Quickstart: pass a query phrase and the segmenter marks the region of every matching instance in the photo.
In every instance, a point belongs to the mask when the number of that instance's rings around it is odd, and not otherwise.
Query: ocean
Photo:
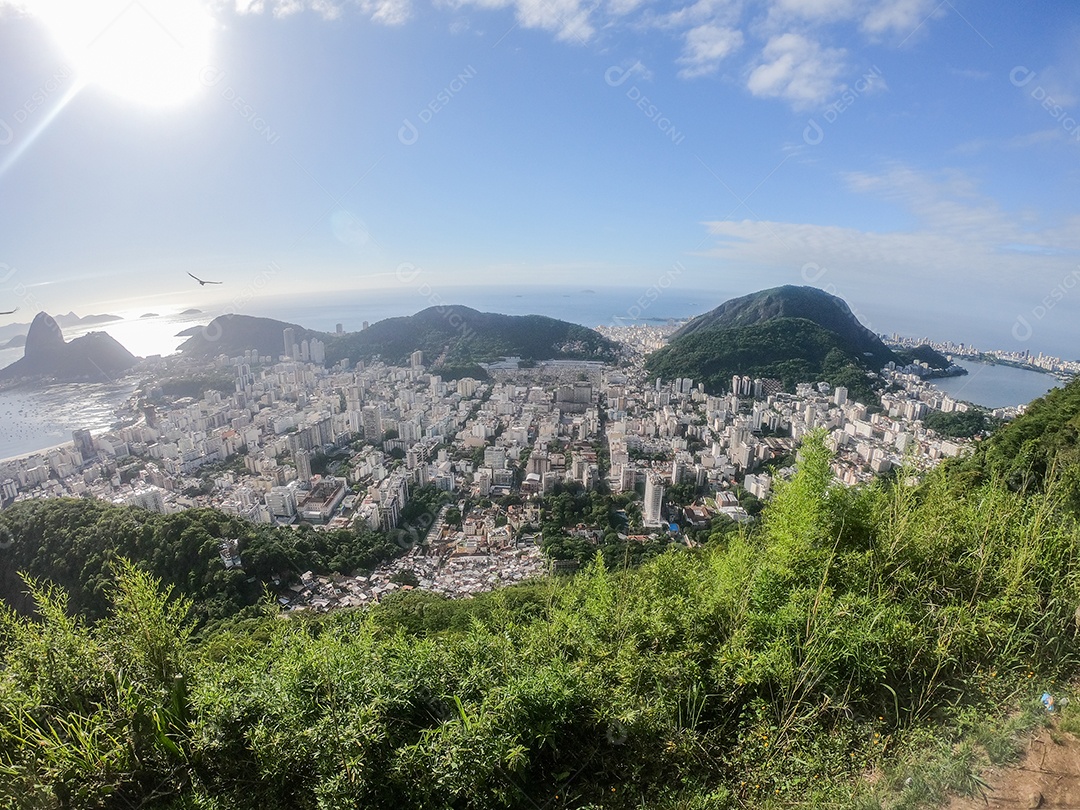
[[[332,332],[339,322],[345,331],[359,330],[364,322],[373,323],[386,318],[410,315],[432,305],[457,303],[481,310],[515,315],[536,314],[562,319],[590,327],[657,323],[686,319],[708,311],[739,292],[725,289],[686,289],[679,286],[679,278],[668,275],[650,286],[611,287],[515,285],[436,288],[425,283],[403,284],[394,288],[363,292],[255,298],[236,308],[236,312],[296,323],[309,328]],[[83,428],[99,431],[110,426],[112,411],[126,400],[135,384],[116,386],[59,386],[0,393],[0,458],[23,455],[70,441],[72,429]],[[119,312],[121,320],[84,329],[64,330],[68,340],[92,330],[106,331],[136,355],[171,354],[186,338],[176,336],[179,331],[205,323],[221,312],[210,309],[192,316],[173,312]],[[1057,381],[1052,377],[1002,366],[975,370],[966,377],[938,381],[939,387],[957,397],[992,407],[1021,404],[1041,395]],[[910,335],[924,333],[937,340],[957,339],[949,334],[948,323],[935,330],[930,323],[898,321],[872,324],[877,331]],[[0,350],[0,368],[22,357],[22,348]],[[980,348],[1009,348],[999,343],[990,342]],[[995,325],[985,331],[988,341],[998,331]]]

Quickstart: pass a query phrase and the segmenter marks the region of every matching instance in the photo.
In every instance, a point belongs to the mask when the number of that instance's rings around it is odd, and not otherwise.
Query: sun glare
[[[200,75],[208,66],[211,20],[201,0],[39,0],[28,4],[44,21],[71,62],[81,80],[133,101],[148,105],[162,106],[178,104],[200,90]]]

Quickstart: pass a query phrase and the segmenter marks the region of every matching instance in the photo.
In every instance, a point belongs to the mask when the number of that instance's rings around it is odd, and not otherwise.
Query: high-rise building
[[[662,525],[661,517],[664,487],[659,478],[654,472],[650,471],[647,475],[646,479],[645,494],[643,506],[643,521],[646,526],[655,526]]]
[[[90,431],[83,429],[78,429],[71,432],[75,449],[81,454],[84,463],[96,457],[97,453]]]
[[[506,452],[504,447],[497,447],[493,446],[485,448],[484,455],[484,466],[496,469],[506,469]]]
[[[362,421],[364,437],[365,441],[376,441],[382,436],[381,418],[378,409],[373,406],[365,406],[362,410]]]
[[[309,451],[302,449],[297,449],[294,454],[294,459],[296,464],[298,479],[305,484],[312,479],[312,474],[310,457],[311,455]]]
[[[265,504],[274,518],[291,518],[295,516],[297,509],[295,491],[288,487],[276,486],[264,495]]]
[[[415,350],[410,357],[410,363],[412,368],[419,368],[423,366],[423,352],[420,350]]]
[[[292,327],[288,327],[283,330],[284,350],[284,355],[288,358],[292,358],[295,344],[295,331]]]

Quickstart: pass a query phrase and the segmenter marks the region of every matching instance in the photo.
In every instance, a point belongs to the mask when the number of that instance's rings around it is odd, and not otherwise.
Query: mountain
[[[298,325],[267,318],[236,314],[229,314],[216,317],[204,327],[185,330],[179,334],[191,334],[190,338],[179,346],[179,351],[192,357],[207,359],[223,354],[234,357],[254,348],[260,355],[268,355],[276,359],[284,352],[283,331],[287,328],[294,329],[296,343],[316,337],[326,341],[326,334],[306,329]]]
[[[326,362],[331,365],[346,357],[354,361],[378,357],[390,364],[406,364],[413,351],[422,350],[426,364],[462,367],[510,356],[533,360],[614,358],[619,347],[593,330],[560,320],[536,315],[514,316],[479,312],[467,307],[453,306],[430,307],[415,315],[382,320],[361,331],[339,335],[319,332],[286,322],[244,315],[227,315],[216,318],[204,328],[187,330],[192,336],[179,347],[180,351],[194,357],[208,358],[221,354],[235,355],[254,348],[262,355],[279,356],[283,350],[283,329],[294,328],[296,342],[317,338],[326,342]]]
[[[64,329],[91,326],[121,320],[120,316],[105,314],[92,315],[81,317],[72,312],[62,315],[56,315],[55,319],[59,326]],[[7,340],[18,335],[25,336],[30,324],[25,322],[21,323],[16,322],[0,325],[0,340]]]
[[[869,367],[876,371],[890,361],[898,361],[897,356],[872,332],[861,324],[842,299],[815,287],[786,285],[761,291],[730,300],[708,313],[694,318],[672,336],[673,342],[681,337],[704,331],[751,326],[783,318],[799,318],[808,320],[835,334],[844,348],[854,354],[865,358]]]
[[[89,315],[81,317],[72,312],[70,312],[65,315],[59,315],[54,318],[61,328],[86,327],[121,320],[119,316],[108,314]]]
[[[327,362],[332,363],[345,356],[355,360],[379,356],[388,363],[405,363],[413,351],[422,350],[427,365],[462,366],[514,356],[529,360],[570,359],[611,359],[617,355],[618,346],[592,329],[549,317],[535,315],[515,316],[481,312],[461,305],[445,305],[426,309],[412,316],[392,318],[377,322],[365,330],[334,337],[327,349]]]
[[[2,345],[0,345],[0,349],[4,349],[19,348],[25,346],[26,342],[26,335],[21,335],[21,334],[13,337]]]
[[[53,317],[41,311],[34,319],[27,334],[23,357],[0,371],[0,380],[33,379],[49,378],[64,381],[109,381],[131,369],[137,363],[137,358],[105,332],[92,332],[66,343],[61,328]]]
[[[673,335],[674,339],[710,329],[725,329],[740,326],[749,326],[785,318],[803,318],[835,333],[845,347],[854,353],[864,356],[871,367],[878,369],[890,361],[896,362],[896,355],[872,332],[860,323],[843,299],[827,293],[817,287],[799,287],[788,284],[726,301],[712,311],[698,316]]]
[[[728,392],[734,374],[779,379],[789,391],[796,383],[822,380],[847,387],[854,398],[867,399],[871,392],[866,372],[880,370],[888,361],[899,362],[900,358],[875,335],[860,324],[843,300],[813,287],[784,286],[733,299],[687,323],[673,335],[668,345],[648,358],[647,368],[651,375],[666,378],[687,377],[704,384],[711,393]]]

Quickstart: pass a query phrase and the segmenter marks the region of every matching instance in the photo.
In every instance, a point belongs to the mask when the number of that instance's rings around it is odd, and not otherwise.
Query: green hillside
[[[862,358],[841,340],[838,335],[808,320],[800,318],[778,318],[750,326],[697,330],[678,338],[647,358],[647,370],[651,376],[669,379],[688,377],[705,384],[706,391],[717,394],[730,392],[732,375],[780,379],[788,390],[793,390],[796,383],[822,380],[847,387],[853,398],[869,399],[870,390]]]
[[[1075,508],[1080,510],[1080,378],[1063,387],[1053,389],[1029,405],[1024,416],[999,428],[989,440],[980,444],[971,458],[957,463],[957,467],[977,483],[992,480],[1001,480],[1011,489],[1022,492],[1042,490],[1050,477],[1062,488]]]
[[[204,327],[195,329],[189,338],[179,346],[179,351],[193,358],[209,359],[219,355],[238,356],[249,350],[256,350],[260,356],[271,356],[275,362],[284,351],[284,329],[293,328],[296,343],[314,338],[327,341],[328,335],[294,324],[267,318],[236,314],[218,316]]]
[[[412,351],[422,350],[427,365],[466,366],[510,356],[531,360],[567,359],[615,359],[618,346],[593,330],[572,323],[538,315],[516,316],[480,312],[464,306],[448,305],[428,308],[412,316],[386,319],[373,324],[365,330],[335,337],[327,348],[327,362],[332,363],[344,357],[367,360],[377,356],[389,363],[406,364]]]
[[[786,285],[757,292],[730,300],[713,310],[690,321],[672,337],[675,344],[680,338],[707,331],[751,327],[775,320],[796,318],[808,320],[835,334],[845,352],[863,359],[869,369],[877,371],[890,361],[898,361],[897,356],[874,334],[861,324],[842,299],[815,287]]]
[[[947,369],[950,365],[948,359],[942,354],[926,344],[921,344],[910,349],[900,349],[895,352],[900,362],[906,365],[912,363],[926,363],[931,369]]]
[[[593,330],[564,321],[537,315],[515,316],[479,312],[468,307],[448,305],[426,309],[414,315],[382,320],[361,331],[339,335],[319,332],[286,322],[243,315],[229,315],[216,318],[205,327],[197,330],[179,348],[184,354],[197,358],[210,358],[223,354],[234,356],[252,349],[276,359],[283,353],[283,329],[293,328],[296,342],[317,338],[326,343],[326,362],[331,365],[346,357],[353,361],[379,358],[390,364],[408,365],[412,351],[423,351],[425,364],[479,374],[476,364],[510,356],[531,360],[568,359],[615,359],[619,347]]]
[[[193,616],[201,621],[220,620],[237,614],[265,599],[265,588],[278,576],[286,582],[309,570],[344,573],[369,568],[402,551],[381,532],[355,531],[314,532],[308,526],[297,530],[255,525],[243,519],[210,509],[194,509],[164,516],[136,508],[116,506],[92,499],[59,498],[19,501],[0,514],[0,539],[10,538],[10,543],[2,551],[4,564],[0,569],[0,600],[26,613],[30,606],[20,574],[47,579],[67,591],[70,609],[87,619],[101,619],[108,613],[108,591],[114,582],[113,566],[121,559],[132,560],[182,595],[196,600]],[[220,541],[235,538],[245,568],[227,570],[219,555]]]
[[[193,639],[186,618],[193,606],[121,562],[105,587],[113,607],[98,623],[71,617],[64,593],[41,584],[31,586],[40,611],[35,620],[0,611],[0,808],[118,808],[604,808],[915,807],[933,803],[946,787],[973,788],[972,768],[1010,756],[1010,733],[1044,689],[1065,695],[1080,663],[1073,613],[1080,602],[1080,532],[1056,482],[1021,493],[991,479],[976,485],[952,469],[940,469],[915,486],[906,476],[855,490],[833,486],[822,436],[805,442],[797,476],[779,485],[759,524],[735,534],[719,534],[704,548],[665,553],[634,571],[614,573],[596,564],[582,574],[451,603],[422,593],[392,599],[369,611],[341,612],[319,619],[260,617]]]

